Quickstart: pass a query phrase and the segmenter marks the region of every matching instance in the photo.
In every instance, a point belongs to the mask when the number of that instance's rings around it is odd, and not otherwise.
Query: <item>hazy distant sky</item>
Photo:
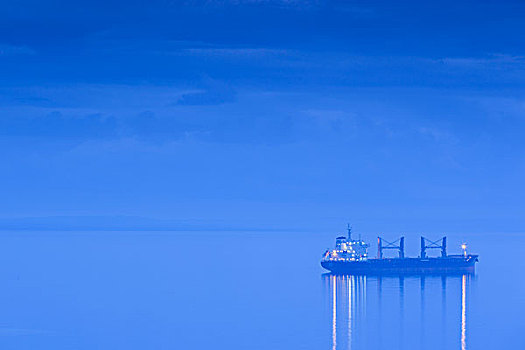
[[[525,3],[521,1],[376,1],[268,0],[30,1],[23,0],[0,3],[0,219],[54,216],[131,216],[215,225],[285,228],[339,228],[349,220],[362,231],[415,230],[520,231],[525,226],[525,46]]]

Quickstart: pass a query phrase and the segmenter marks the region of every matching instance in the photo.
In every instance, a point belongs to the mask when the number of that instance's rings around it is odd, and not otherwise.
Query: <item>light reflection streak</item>
[[[466,282],[467,276],[463,274],[462,279],[461,298],[461,350],[466,350]]]
[[[332,350],[336,350],[337,345],[336,338],[337,337],[336,326],[337,313],[336,308],[337,310],[336,294],[337,290],[336,285],[336,276],[332,274],[331,278],[332,282]]]
[[[366,317],[366,299],[367,293],[366,289],[367,283],[367,277],[365,276],[361,276],[360,278],[362,282],[362,284],[361,282],[363,290],[362,293],[363,296],[362,307],[363,312],[362,310],[363,317]]]
[[[384,346],[385,334],[393,332],[391,327],[385,329],[383,315],[392,322],[396,317],[399,324],[399,340],[398,347],[402,349],[412,341],[419,342],[420,349],[428,347],[429,342],[439,345],[443,350],[447,345],[447,314],[446,310],[453,306],[447,298],[447,288],[453,287],[458,289],[461,280],[461,305],[455,304],[454,308],[461,307],[461,317],[456,319],[460,327],[460,350],[467,350],[466,328],[467,286],[469,276],[417,276],[382,277],[367,281],[365,276],[330,275],[325,276],[330,290],[327,295],[331,297],[331,327],[331,350],[359,348],[366,349],[371,342],[372,347],[379,347]],[[427,314],[429,291],[431,296],[437,297],[437,301],[441,300],[442,317],[441,321],[426,323],[430,321]],[[367,293],[367,283],[376,288],[368,288],[374,301],[368,306],[370,315],[378,322],[372,330],[367,328],[367,305],[366,301]],[[391,287],[385,289],[385,285],[398,287],[399,301],[395,312],[384,302],[390,300]],[[414,325],[411,332],[407,332],[406,321],[417,320],[419,315],[419,325]],[[412,288],[413,297],[417,296],[414,292],[419,291],[419,303],[413,298],[407,297],[407,286]],[[411,314],[407,314],[407,304],[416,307]],[[452,279],[458,281],[449,286],[446,279]],[[348,334],[339,334],[339,340],[337,335],[339,324],[339,331]],[[434,328],[441,325],[441,330]],[[439,334],[441,339],[434,338]],[[417,331],[419,327],[419,340]],[[432,303],[436,298],[431,299]]]
[[[347,348],[350,350],[352,346],[352,318],[353,302],[352,297],[353,299],[353,290],[354,290],[352,277],[351,276],[347,276],[348,298],[348,344]]]

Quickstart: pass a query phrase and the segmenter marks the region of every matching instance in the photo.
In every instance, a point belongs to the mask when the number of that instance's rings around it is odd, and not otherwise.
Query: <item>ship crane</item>
[[[421,239],[421,251],[420,258],[423,258],[421,259],[427,258],[426,251],[428,249],[441,249],[441,253],[442,257],[447,257],[446,246],[446,237],[444,237],[438,240],[434,241],[429,240],[422,236]]]
[[[390,242],[386,240],[381,237],[378,237],[378,259],[382,259],[383,257],[383,250],[387,249],[388,250],[392,249],[393,250],[398,250],[399,252],[399,258],[404,258],[405,256],[404,251],[405,253],[404,246],[404,237],[402,237],[392,242]]]

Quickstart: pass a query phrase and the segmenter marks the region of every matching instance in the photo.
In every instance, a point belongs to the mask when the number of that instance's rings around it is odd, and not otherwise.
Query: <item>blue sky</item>
[[[523,46],[525,3],[517,1],[395,1],[183,1],[20,1],[0,4],[0,151],[3,166],[0,172],[0,223],[7,227],[48,220],[58,227],[65,217],[76,222],[104,226],[108,220],[130,227],[138,223],[173,227],[292,228],[336,229],[348,221],[362,231],[519,231],[525,223],[524,210],[525,54]]]

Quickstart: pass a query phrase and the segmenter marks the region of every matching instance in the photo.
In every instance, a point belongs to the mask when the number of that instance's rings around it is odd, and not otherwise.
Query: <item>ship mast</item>
[[[351,232],[352,228],[348,222],[347,226],[348,236],[348,240],[350,241],[352,240],[351,236]]]

